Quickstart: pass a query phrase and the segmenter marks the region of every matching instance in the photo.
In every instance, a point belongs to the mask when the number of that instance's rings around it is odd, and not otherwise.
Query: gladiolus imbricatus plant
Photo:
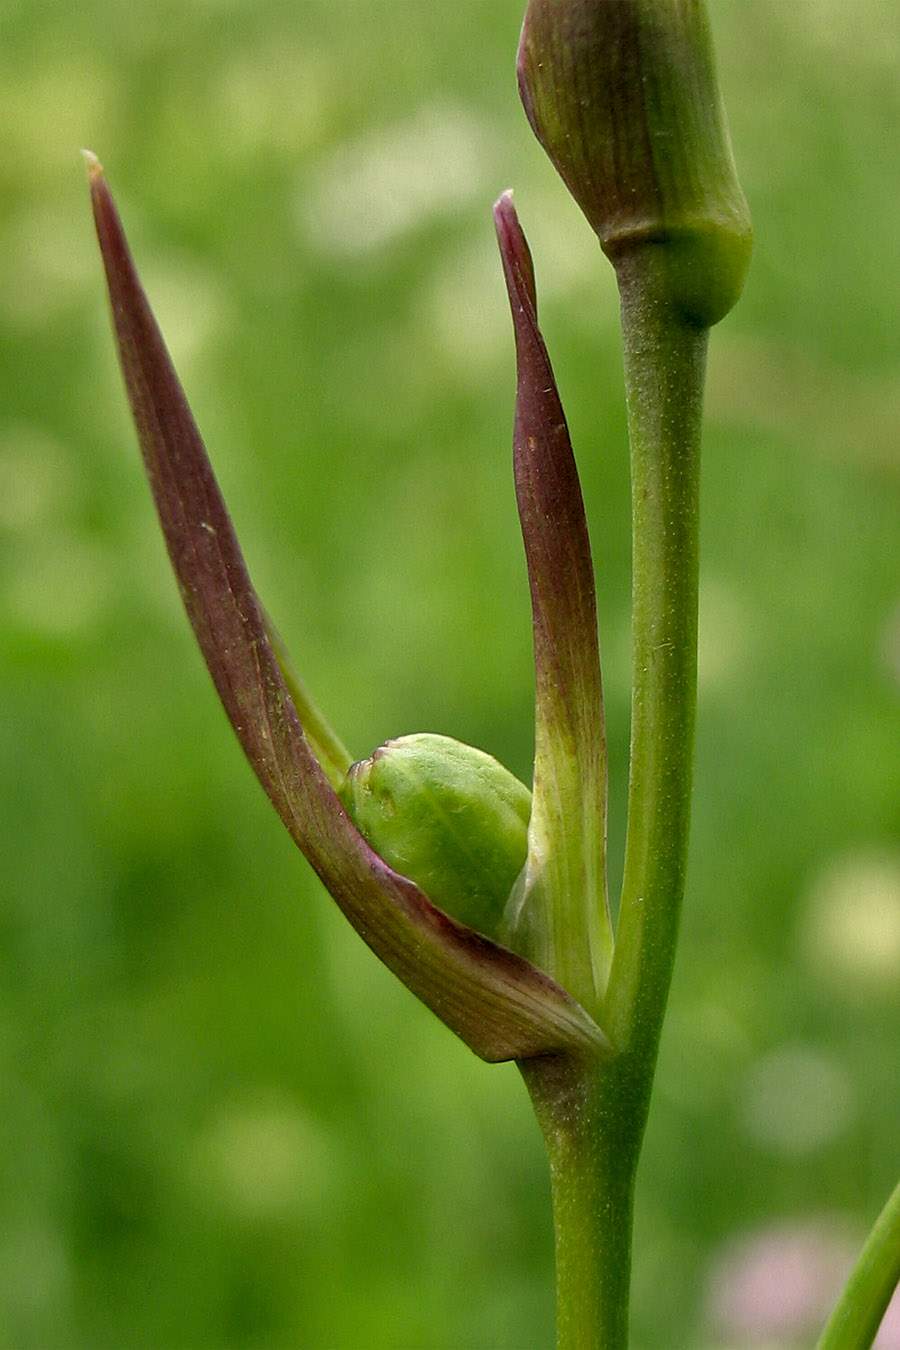
[[[576,465],[538,315],[534,265],[509,192],[499,198],[493,213],[514,328],[518,378],[513,438],[514,476],[531,592],[536,690],[534,776],[529,789],[488,754],[437,734],[402,735],[355,764],[297,676],[252,584],[205,449],[141,285],[99,161],[87,155],[92,199],[123,372],[152,492],[185,607],[228,717],[258,778],[292,837],[354,928],[383,962],[473,1051],[487,1061],[516,1060],[537,1115],[549,1154],[556,1236],[559,1346],[618,1349],[627,1345],[633,1192],[675,952],[687,854],[695,709],[700,439],[707,336],[740,296],[752,248],[748,210],[736,176],[702,0],[530,0],[518,55],[518,85],[529,121],[615,270],[620,296],[633,492],[632,724],[624,878],[613,924],[606,879],[607,756],[592,560]],[[879,1221],[820,1344],[830,1349],[870,1345],[900,1270],[900,1190]]]

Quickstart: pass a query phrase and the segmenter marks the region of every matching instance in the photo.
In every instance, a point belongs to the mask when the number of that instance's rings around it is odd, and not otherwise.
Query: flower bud
[[[395,870],[416,883],[437,907],[462,923],[488,936],[496,933],[506,902],[526,859],[531,791],[490,755],[443,735],[420,733],[388,741],[369,758],[351,765],[338,794],[352,821],[375,852]]]
[[[718,91],[710,35],[703,0],[530,0],[519,49],[518,77],[524,108],[538,138],[590,222],[617,271],[632,269],[638,252],[662,285],[662,295],[691,322],[708,327],[724,316],[739,297],[749,261],[752,238],[748,209],[736,176],[724,112]]]

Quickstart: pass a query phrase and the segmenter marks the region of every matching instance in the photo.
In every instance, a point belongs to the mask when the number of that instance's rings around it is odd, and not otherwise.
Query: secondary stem
[[[817,1346],[817,1350],[865,1350],[874,1342],[888,1305],[900,1279],[900,1184],[898,1184],[878,1218]]]

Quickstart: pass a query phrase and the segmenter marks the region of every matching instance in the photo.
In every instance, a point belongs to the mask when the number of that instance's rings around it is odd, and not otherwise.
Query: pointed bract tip
[[[99,180],[103,178],[104,174],[103,167],[98,157],[90,150],[83,148],[82,152],[87,168],[89,183],[92,185]]]
[[[493,209],[493,216],[498,233],[502,230],[507,230],[509,221],[515,221],[517,217],[514,202],[513,191],[509,189],[502,193],[495,203]]]
[[[534,271],[530,250],[515,209],[512,192],[507,190],[498,200],[493,211],[496,231],[508,287],[512,286],[519,296],[519,304],[526,295],[532,307],[536,310],[536,293]]]

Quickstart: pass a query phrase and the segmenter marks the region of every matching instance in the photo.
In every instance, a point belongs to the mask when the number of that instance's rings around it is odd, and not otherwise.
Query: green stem
[[[558,1350],[626,1350],[634,1185],[675,952],[687,857],[696,693],[696,673],[700,435],[708,330],[687,322],[666,299],[665,258],[655,256],[652,244],[618,260],[632,469],[633,525],[633,687],[631,767],[624,881],[610,980],[600,1020],[619,1052],[604,1064],[571,1056],[521,1065],[550,1156],[557,1255]]]
[[[618,1096],[625,1085],[620,1060],[602,1065],[570,1055],[524,1061],[520,1065],[543,1134],[549,1158],[556,1246],[558,1350],[626,1350],[628,1343],[628,1317],[634,1180],[636,1156]]]
[[[618,261],[632,473],[633,535],[633,669],[631,755],[625,866],[612,969],[602,1021],[615,1044],[640,1059],[644,1089],[648,1096],[672,972],[684,885],[689,828],[696,694],[700,439],[708,330],[690,324],[665,301],[665,259],[655,274],[652,245]]]
[[[855,1267],[817,1345],[817,1350],[863,1350],[872,1345],[892,1296],[900,1281],[900,1184],[898,1184],[878,1218],[865,1244]]]

